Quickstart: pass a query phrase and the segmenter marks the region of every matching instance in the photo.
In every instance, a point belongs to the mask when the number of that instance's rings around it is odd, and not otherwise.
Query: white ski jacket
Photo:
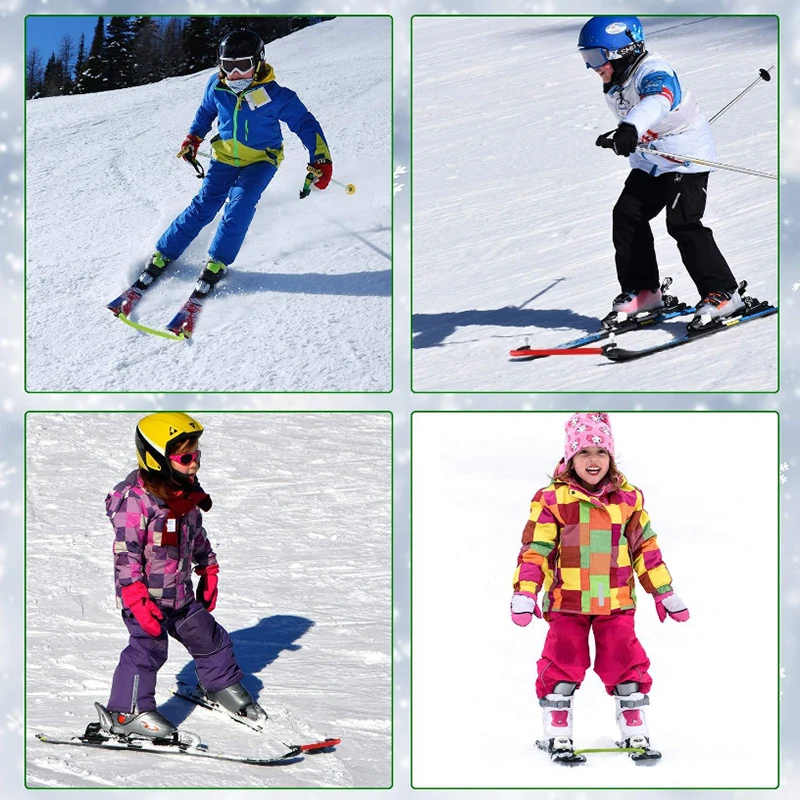
[[[679,155],[689,155],[713,161],[717,158],[712,132],[691,91],[683,86],[669,63],[656,53],[644,57],[623,84],[613,86],[606,95],[608,105],[619,121],[624,121],[635,126],[639,135],[639,143],[652,149]],[[630,166],[655,176],[670,172],[711,172],[709,167],[677,161],[636,151],[629,158]]]

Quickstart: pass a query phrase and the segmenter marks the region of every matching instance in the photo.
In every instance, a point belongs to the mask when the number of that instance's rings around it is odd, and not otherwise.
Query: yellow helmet
[[[184,412],[159,412],[144,417],[137,425],[135,439],[139,467],[151,474],[170,475],[172,472],[168,455],[175,450],[178,444],[187,439],[196,439],[200,437],[204,429],[200,423]]]

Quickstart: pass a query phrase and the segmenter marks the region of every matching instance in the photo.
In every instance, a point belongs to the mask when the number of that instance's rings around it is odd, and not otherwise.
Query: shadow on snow
[[[283,651],[292,652],[299,650],[302,646],[296,643],[315,624],[312,620],[302,617],[287,615],[275,615],[263,618],[254,626],[229,633],[239,667],[246,674],[242,682],[257,702],[264,685],[258,674],[277,659]],[[158,708],[176,726],[184,722],[195,707],[191,702],[174,696]],[[190,659],[177,675],[178,680],[192,687],[197,683],[194,662]]]

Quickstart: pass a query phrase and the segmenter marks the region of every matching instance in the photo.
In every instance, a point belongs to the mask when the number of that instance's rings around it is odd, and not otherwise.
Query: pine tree
[[[183,24],[181,18],[169,18],[163,30],[162,39],[161,55],[162,77],[168,77],[180,74],[180,65],[183,60],[183,39],[182,34]]]
[[[132,85],[141,85],[155,82],[164,77],[161,54],[162,30],[158,23],[150,16],[134,17],[132,28],[133,38],[131,47],[132,53]]]
[[[59,95],[62,81],[62,68],[54,53],[52,53],[45,67],[44,73],[43,86],[41,96],[46,97],[51,97]]]
[[[191,73],[214,66],[216,59],[216,48],[212,38],[212,17],[190,17],[186,26],[183,31],[182,41],[183,47],[183,57],[181,65],[181,74]]]
[[[61,83],[58,94],[64,95],[73,93],[74,84],[72,76],[72,66],[74,51],[74,43],[70,34],[65,34],[61,39],[58,56],[61,74]]]
[[[81,94],[101,91],[105,88],[103,80],[103,55],[105,48],[105,33],[104,18],[99,16],[94,32],[89,54],[81,72],[77,77],[76,82],[75,92]]]
[[[28,53],[26,59],[26,99],[32,99],[40,96],[43,88],[43,83],[44,71],[42,63],[42,58],[40,50],[34,46]]]
[[[79,43],[78,51],[74,68],[73,77],[72,93],[76,93],[76,87],[80,76],[84,70],[86,61],[85,44],[85,35],[82,31]]]
[[[104,77],[106,90],[122,88],[132,85],[133,63],[133,54],[131,48],[132,38],[132,26],[130,17],[122,16],[113,16],[110,20],[108,27],[104,57]]]

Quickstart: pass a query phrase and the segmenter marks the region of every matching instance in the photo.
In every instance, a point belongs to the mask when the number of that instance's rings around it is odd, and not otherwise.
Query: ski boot
[[[94,703],[99,716],[101,729],[104,733],[122,738],[128,738],[132,737],[174,740],[177,735],[177,728],[157,711],[134,712],[110,711],[99,703]]]
[[[86,730],[86,737],[93,738],[118,739],[122,741],[129,741],[137,739],[149,739],[158,745],[177,745],[185,749],[198,749],[202,742],[198,735],[184,730],[180,730],[156,710],[141,712],[110,711],[96,701],[94,705],[99,715],[99,723],[90,724]]]
[[[207,263],[197,282],[196,287],[184,305],[167,325],[165,329],[177,335],[182,334],[188,338],[192,335],[197,317],[202,309],[203,302],[215,285],[225,276],[226,265],[219,261],[209,258]]]
[[[654,289],[623,290],[614,300],[612,304],[612,311],[602,319],[602,327],[606,329],[612,328],[630,318],[635,317],[641,319],[659,314],[666,310],[678,305],[678,299],[666,293],[672,283],[672,278],[666,277],[660,286]]]
[[[614,695],[616,710],[616,719],[620,734],[620,741],[616,742],[617,746],[626,749],[633,748],[637,752],[631,752],[630,757],[638,765],[651,765],[661,758],[661,753],[650,748],[648,727],[645,718],[643,708],[649,704],[649,697],[639,691],[639,683],[632,681],[628,681],[615,686]]]
[[[162,273],[171,260],[166,258],[156,251],[151,258],[149,262],[132,286],[106,306],[117,316],[121,314],[128,318],[135,305],[140,301],[143,293]]]
[[[735,289],[726,291],[713,291],[708,293],[697,306],[694,318],[689,322],[687,328],[689,333],[701,330],[710,325],[717,324],[716,320],[723,320],[742,315],[747,309],[748,305],[745,293],[747,282],[743,281]]]
[[[548,753],[552,761],[567,766],[573,766],[586,762],[585,756],[574,753],[572,734],[572,696],[576,688],[577,684],[569,682],[560,682],[555,685],[553,693],[547,695],[539,700],[539,704],[542,708],[543,732],[543,739],[536,742],[536,746]]]
[[[197,690],[211,702],[219,706],[232,716],[245,717],[257,725],[262,725],[268,718],[266,711],[255,701],[240,681],[228,687],[214,692],[206,691],[199,682]]]

